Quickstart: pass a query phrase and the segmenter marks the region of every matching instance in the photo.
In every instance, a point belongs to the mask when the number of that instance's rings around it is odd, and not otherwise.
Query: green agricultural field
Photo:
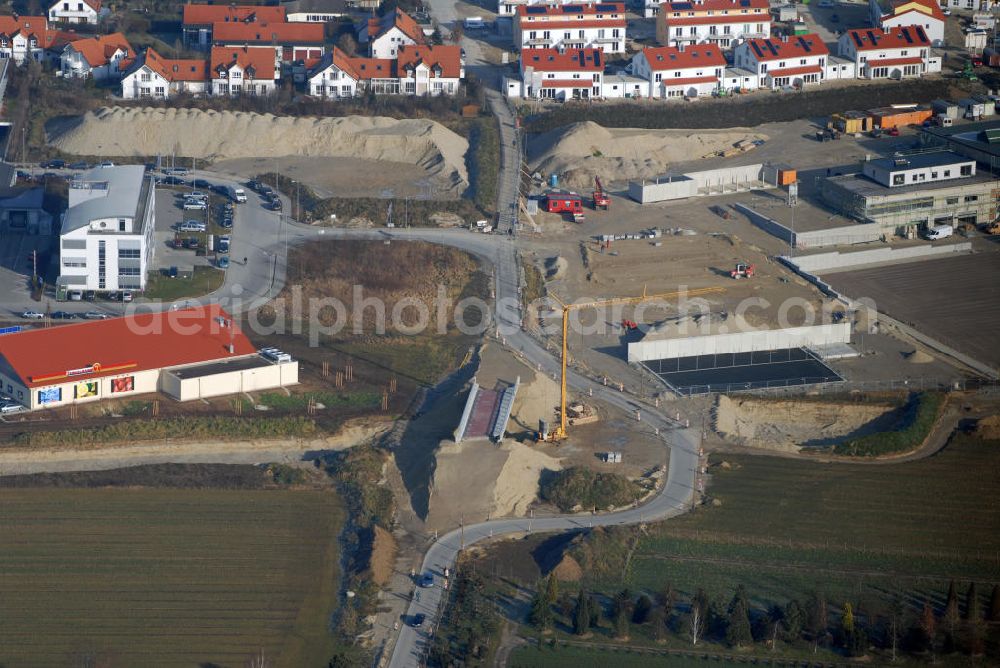
[[[199,665],[242,666],[251,654],[263,652],[270,666],[323,666],[336,649],[327,624],[337,597],[339,552],[338,539],[344,514],[339,498],[331,491],[131,488],[64,489],[50,488],[0,489],[0,666],[122,665],[126,666]]]
[[[815,589],[824,590],[831,601],[883,599],[894,592],[907,592],[914,602],[942,597],[949,579],[981,582],[980,592],[988,592],[1000,571],[1000,516],[992,506],[997,493],[996,471],[1000,470],[1000,444],[958,437],[938,456],[910,463],[890,465],[823,464],[770,457],[725,457],[732,467],[713,466],[709,493],[721,503],[660,525],[641,541],[629,567],[628,585],[656,592],[668,582],[689,595],[702,586],[711,596],[728,598],[737,584],[744,584],[756,604],[782,603]],[[610,576],[599,584],[608,587],[621,586]]]

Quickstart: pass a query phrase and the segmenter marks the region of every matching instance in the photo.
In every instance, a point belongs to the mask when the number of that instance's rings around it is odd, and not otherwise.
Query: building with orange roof
[[[591,3],[556,5],[530,5],[517,7],[513,29],[515,46],[522,50],[538,48],[549,49],[584,49],[597,48],[606,53],[619,53],[625,50],[627,26],[624,3]]]
[[[360,76],[353,63],[353,59],[340,49],[334,46],[316,63],[309,69],[306,75],[307,89],[308,93],[313,96],[328,99],[349,98],[357,95]]]
[[[199,94],[207,91],[209,78],[209,63],[207,59],[170,59],[164,58],[150,46],[135,62],[124,75],[122,79],[122,98],[127,99],[167,99],[176,94]]]
[[[298,362],[279,352],[265,351],[260,354],[227,311],[214,304],[159,312],[142,311],[120,317],[28,330],[0,336],[0,383],[7,394],[30,410],[49,408],[108,399],[121,399],[160,391],[173,399],[184,401],[288,386],[298,383]]]
[[[428,40],[422,29],[413,18],[398,8],[382,16],[369,19],[357,29],[357,42],[360,49],[366,51],[369,57],[380,59],[395,59],[398,55],[400,46],[408,45],[427,44]]]
[[[270,95],[275,91],[280,74],[276,67],[274,59],[274,51],[271,47],[253,46],[232,47],[212,46],[209,69],[211,80],[209,89],[212,95],[235,97],[243,95],[258,96]]]
[[[657,0],[646,0],[647,16],[656,15],[656,35],[657,43],[665,46],[670,45],[711,43],[724,47],[731,47],[746,39],[757,38],[761,39],[770,37],[772,17],[768,0],[669,0],[661,3]]]
[[[941,58],[932,53],[930,40],[921,26],[905,26],[884,30],[875,28],[851,30],[843,34],[838,41],[838,49],[841,56],[855,62],[857,77],[871,79],[893,79],[914,78],[941,70]]]
[[[461,48],[457,45],[426,46],[422,45],[408,45],[400,47],[397,62],[397,73],[400,79],[401,93],[407,95],[426,96],[453,95],[457,92],[464,75],[464,67],[461,54]]]
[[[85,78],[92,76],[96,81],[111,78],[119,78],[134,60],[136,54],[130,44],[122,33],[113,34],[77,40],[67,44],[60,57],[60,68],[64,77]]]
[[[691,98],[710,95],[719,88],[725,72],[726,62],[721,47],[709,44],[675,47],[647,47],[632,58],[632,71],[634,75],[644,79],[649,85],[649,97],[660,98]]]
[[[46,18],[41,16],[32,16],[2,15],[0,19],[0,52],[3,58],[11,59],[19,65],[30,59],[40,62],[44,59],[49,34],[59,32],[49,29]]]
[[[272,50],[275,67],[280,68],[282,64],[286,64],[320,58],[326,50],[325,37],[325,28],[324,24],[312,23],[258,22],[254,23],[216,23],[213,27],[213,46],[236,47],[267,47]]]
[[[734,62],[736,67],[754,72],[759,78],[760,86],[775,89],[791,86],[799,88],[820,83],[827,78],[826,74],[830,58],[829,49],[816,33],[791,37],[760,39],[751,39],[737,46],[734,51]]]
[[[108,8],[102,6],[101,0],[58,0],[48,9],[48,17],[49,21],[73,24],[96,24],[109,13]]]
[[[896,27],[920,26],[933,46],[942,46],[945,42],[945,25],[946,17],[937,0],[869,0],[870,19],[872,26],[886,30]]]
[[[208,50],[213,42],[213,26],[217,23],[237,23],[246,25],[263,22],[274,23],[282,23],[286,21],[286,11],[283,6],[208,4],[185,4],[183,8],[182,27],[183,42],[186,46]]]
[[[520,61],[520,80],[508,79],[505,83],[506,94],[511,97],[560,100],[601,98],[603,93],[602,89],[606,62],[603,52],[598,48],[564,50],[539,48],[522,50]]]

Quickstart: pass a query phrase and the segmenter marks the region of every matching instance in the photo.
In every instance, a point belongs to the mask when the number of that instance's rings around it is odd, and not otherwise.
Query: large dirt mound
[[[429,120],[354,116],[331,118],[301,117],[277,117],[269,114],[205,111],[190,109],[124,108],[100,108],[74,119],[57,123],[48,128],[50,144],[68,154],[133,157],[137,156],[176,155],[211,161],[266,156],[342,157],[416,164],[434,174],[457,183],[469,183],[464,158],[469,145],[466,140],[440,124]]]
[[[730,148],[740,140],[767,139],[765,135],[738,128],[728,130],[692,132],[688,130],[608,129],[590,121],[577,123],[541,134],[530,139],[528,146],[528,159],[532,169],[546,174],[558,173],[564,186],[575,188],[586,188],[592,185],[595,174],[614,181],[650,178],[663,174],[672,164],[695,160],[714,152]]]
[[[847,438],[890,428],[896,420],[896,410],[890,405],[866,403],[831,403],[815,401],[786,401],[743,398],[737,399],[719,395],[714,412],[714,429],[727,440],[749,446],[780,450],[797,450],[800,445],[820,446],[833,444]]]

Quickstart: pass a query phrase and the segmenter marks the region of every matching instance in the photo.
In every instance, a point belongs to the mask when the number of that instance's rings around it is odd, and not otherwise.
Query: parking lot
[[[184,196],[192,191],[192,187],[172,186],[161,186],[156,189],[156,226],[155,237],[156,247],[151,271],[164,272],[175,266],[182,272],[192,269],[197,266],[212,266],[216,261],[215,254],[206,249],[209,234],[215,235],[232,234],[232,229],[225,229],[219,225],[221,208],[227,200],[216,194],[199,189],[209,195],[209,208],[205,210],[187,210],[183,208]],[[187,221],[194,221],[206,224],[206,232],[180,232],[176,227]],[[197,248],[177,247],[174,241],[179,239],[188,243],[197,242]]]

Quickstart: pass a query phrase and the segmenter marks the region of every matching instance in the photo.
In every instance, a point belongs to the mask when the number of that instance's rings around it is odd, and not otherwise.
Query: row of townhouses
[[[720,45],[706,44],[648,47],[636,54],[622,72],[606,73],[605,55],[599,48],[571,49],[528,49],[521,53],[519,77],[508,78],[505,82],[507,96],[541,99],[692,98],[726,92],[744,92],[762,88],[775,90],[790,86],[801,88],[836,79],[892,79],[915,78],[941,69],[941,58],[932,54],[930,41],[921,27],[900,27],[887,30],[875,29],[850,30],[840,37],[835,56],[816,34],[779,38],[756,38],[743,41],[733,49],[733,65],[728,65]]]
[[[29,59],[54,65],[64,77],[119,81],[124,99],[165,98],[180,94],[224,96],[267,95],[275,91],[283,74],[303,83],[310,94],[328,98],[351,96],[369,91],[380,94],[454,95],[465,75],[462,51],[458,46],[431,46],[425,32],[412,17],[399,10],[363,22],[357,33],[359,47],[368,55],[353,57],[326,43],[324,24],[306,21],[287,21],[284,7],[188,4],[183,9],[183,40],[189,47],[208,51],[206,59],[169,59],[150,48],[139,55],[121,32],[90,37],[49,27],[46,17],[0,16],[0,58],[12,58],[18,65]]]

